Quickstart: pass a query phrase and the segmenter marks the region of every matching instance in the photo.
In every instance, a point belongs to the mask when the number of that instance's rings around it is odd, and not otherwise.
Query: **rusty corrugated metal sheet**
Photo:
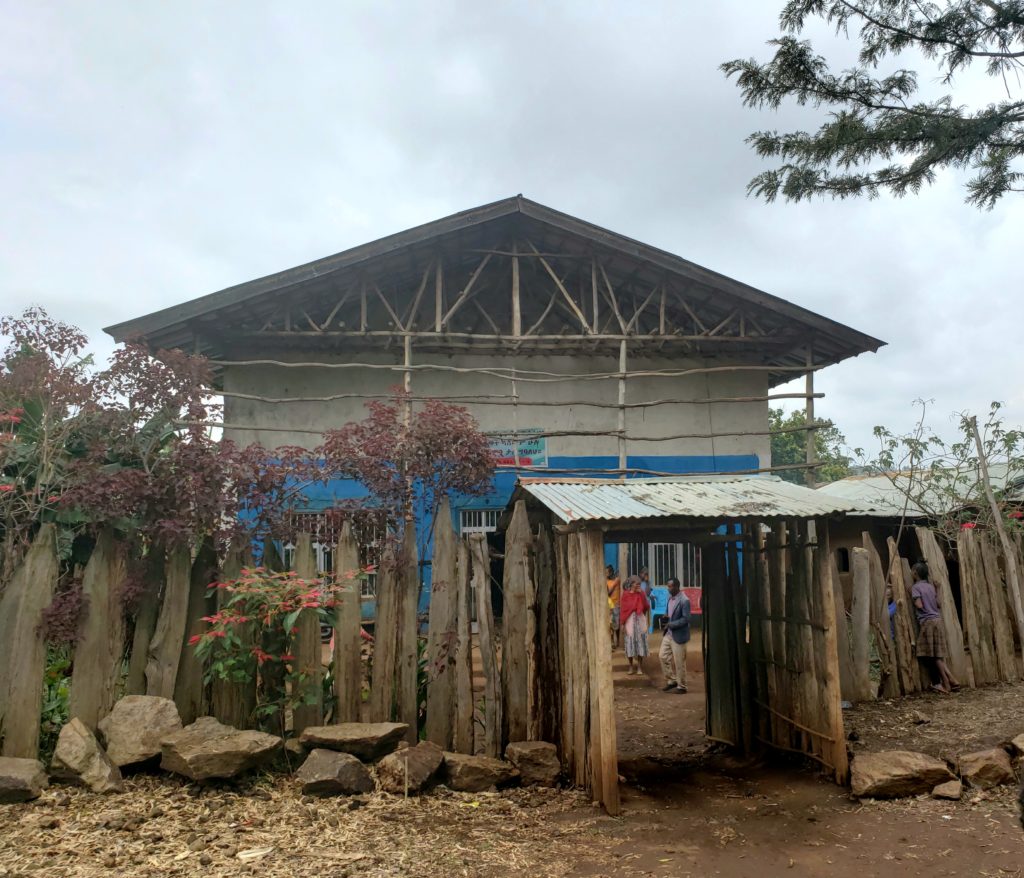
[[[613,481],[606,480],[524,479],[519,482],[520,489],[530,494],[566,523],[582,521],[606,521],[668,517],[686,517],[712,519],[793,517],[808,518],[861,510],[857,504],[803,487],[772,476],[730,476],[726,475]]]

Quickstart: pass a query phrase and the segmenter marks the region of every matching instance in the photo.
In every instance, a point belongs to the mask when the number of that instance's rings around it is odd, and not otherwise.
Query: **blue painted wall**
[[[755,469],[759,467],[757,455],[677,456],[628,456],[627,468],[677,474],[724,473]],[[549,456],[547,471],[523,473],[524,477],[571,475],[577,477],[612,478],[605,471],[618,468],[618,458],[613,456]],[[461,510],[505,508],[512,494],[519,474],[509,471],[501,471],[494,476],[492,492],[482,496],[455,498],[452,504],[453,524],[457,529]],[[308,491],[308,511],[322,511],[352,500],[366,497],[367,493],[360,483],[353,480],[336,480]],[[426,613],[430,600],[431,566],[427,563],[421,565],[423,583],[419,603],[419,612]],[[430,531],[431,521],[427,510],[421,506],[417,515],[417,532],[421,536]],[[605,550],[606,563],[617,566],[616,545],[608,544]],[[372,602],[363,602],[364,619],[373,619]],[[432,539],[421,556],[421,562],[429,562],[432,550]],[[632,477],[644,478],[643,474]]]

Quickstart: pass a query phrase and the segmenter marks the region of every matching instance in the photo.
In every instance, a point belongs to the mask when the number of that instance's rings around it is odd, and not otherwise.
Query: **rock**
[[[120,792],[124,789],[121,774],[117,766],[113,764],[89,728],[79,718],[73,718],[61,729],[50,768],[51,775],[56,779],[88,787],[94,793]]]
[[[975,788],[986,789],[1013,782],[1015,777],[1008,754],[1001,747],[959,756],[958,767],[961,778]]]
[[[550,743],[535,741],[528,742],[512,742],[506,747],[505,756],[520,773],[521,783],[525,786],[533,785],[551,787],[555,786],[561,773],[561,766],[555,745]]]
[[[329,796],[334,795],[350,795],[371,792],[374,788],[374,781],[361,761],[351,754],[319,748],[312,751],[296,774],[296,779],[302,783],[302,793],[309,795]]]
[[[223,724],[212,717],[201,717],[189,726],[165,736],[161,743],[161,768],[198,781],[210,778],[229,778],[255,767],[275,753],[283,744],[279,737],[253,730],[242,731]]]
[[[39,797],[48,784],[47,774],[42,763],[35,759],[0,757],[0,804],[4,804],[28,801]]]
[[[958,780],[952,780],[935,786],[931,793],[931,797],[935,799],[943,799],[955,801],[959,801],[962,795],[962,783]]]
[[[305,729],[300,737],[300,742],[309,749],[318,747],[348,753],[364,761],[375,761],[394,751],[409,729],[408,724],[398,723],[342,723],[337,725],[313,727]]]
[[[914,723],[918,725],[927,724],[932,721],[930,717],[918,711],[914,711],[911,715],[911,718]]]
[[[869,798],[893,798],[928,793],[937,785],[955,779],[943,761],[921,753],[895,750],[879,752],[858,754],[851,765],[851,788],[854,796]]]
[[[445,751],[444,756],[445,775],[447,786],[453,790],[467,792],[481,792],[494,787],[506,786],[519,777],[516,769],[508,762],[484,756],[473,756]]]
[[[1024,757],[1024,733],[1023,733],[1013,738],[1010,742],[1010,745],[1014,752],[1017,756]]]
[[[443,761],[443,752],[435,743],[424,741],[413,747],[406,748],[386,756],[378,763],[378,779],[382,788],[388,792],[400,794],[421,792],[434,778],[438,773]]]
[[[161,741],[165,736],[182,728],[182,723],[175,703],[170,699],[154,696],[130,695],[122,698],[115,704],[111,713],[99,721],[98,730],[111,763],[119,767],[146,762],[161,755]]]

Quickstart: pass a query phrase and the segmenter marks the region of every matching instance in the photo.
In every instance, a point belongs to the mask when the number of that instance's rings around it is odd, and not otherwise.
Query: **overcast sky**
[[[766,205],[745,196],[745,183],[763,166],[742,141],[755,128],[785,128],[814,118],[806,109],[761,114],[742,107],[738,90],[717,71],[718,63],[739,56],[767,57],[780,2],[479,2],[394,3],[128,2],[59,3],[0,0],[0,311],[10,313],[35,303],[87,330],[101,355],[111,347],[100,328],[338,251],[450,213],[517,193],[665,249],[884,339],[889,346],[821,373],[819,414],[834,420],[853,445],[870,445],[873,424],[912,428],[915,398],[934,399],[935,425],[948,428],[951,411],[983,411],[993,398],[1006,401],[1009,421],[1024,423],[1021,263],[1024,196],[1006,198],[990,213],[963,204],[962,178],[948,173],[931,189],[911,199]]]

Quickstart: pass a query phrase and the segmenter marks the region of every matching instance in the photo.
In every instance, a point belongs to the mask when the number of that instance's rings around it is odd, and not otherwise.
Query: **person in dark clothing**
[[[659,656],[666,680],[665,691],[673,691],[682,694],[687,692],[686,654],[690,633],[691,608],[689,598],[681,592],[680,581],[673,577],[668,580],[667,586],[670,595],[666,614],[663,618],[664,633]]]

